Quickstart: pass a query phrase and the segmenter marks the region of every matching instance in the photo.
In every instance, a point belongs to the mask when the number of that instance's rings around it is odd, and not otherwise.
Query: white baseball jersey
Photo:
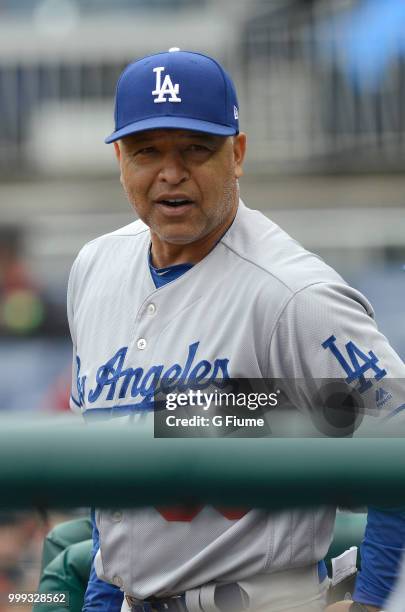
[[[390,379],[405,379],[405,366],[376,326],[370,303],[318,257],[310,253],[261,213],[248,209],[241,201],[235,220],[220,241],[206,257],[174,281],[156,290],[148,264],[150,236],[148,227],[139,220],[89,243],[82,249],[73,266],[68,291],[68,315],[74,347],[72,397],[72,409],[80,409],[86,418],[94,414],[120,418],[140,411],[140,405],[161,380],[172,385],[203,379],[230,378],[304,378],[308,383],[297,400],[310,408],[317,390],[314,378],[342,378],[361,388],[371,415],[401,414],[405,399],[391,385]],[[314,565],[326,555],[333,533],[335,508],[298,509],[273,513],[255,509],[235,513],[209,506],[185,512],[155,508],[143,508],[121,512],[98,511],[97,524],[100,534],[100,553],[95,560],[98,576],[140,599],[179,593],[213,581],[238,582],[248,591],[250,579],[286,569]]]

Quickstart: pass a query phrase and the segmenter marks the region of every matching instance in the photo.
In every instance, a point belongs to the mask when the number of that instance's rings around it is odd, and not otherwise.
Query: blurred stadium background
[[[91,238],[130,222],[133,216],[120,187],[112,148],[103,144],[103,138],[112,130],[114,84],[124,65],[135,58],[173,46],[205,52],[218,58],[235,78],[239,93],[241,126],[250,139],[245,177],[241,181],[242,196],[250,206],[262,210],[311,250],[318,253],[373,302],[379,324],[401,356],[405,358],[405,208],[405,15],[397,0],[0,0],[0,414],[17,416],[67,411],[70,375],[70,348],[65,311],[65,294],[69,268],[79,248]],[[0,516],[0,591],[23,584],[26,591],[35,589],[40,543],[48,520],[41,516]],[[9,553],[10,532],[15,545]]]

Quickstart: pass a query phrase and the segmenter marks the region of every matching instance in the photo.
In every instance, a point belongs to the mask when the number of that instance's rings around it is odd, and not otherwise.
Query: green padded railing
[[[148,429],[143,427],[118,426],[112,422],[88,426],[58,419],[52,423],[0,423],[0,472],[1,508],[52,507],[66,508],[82,506],[122,507],[203,502],[222,505],[273,508],[327,504],[354,506],[369,504],[396,506],[405,505],[405,439],[230,439],[154,439]]]

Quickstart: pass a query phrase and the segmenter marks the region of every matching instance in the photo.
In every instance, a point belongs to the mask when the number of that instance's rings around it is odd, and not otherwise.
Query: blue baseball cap
[[[236,135],[239,131],[238,114],[238,103],[234,85],[230,77],[218,62],[210,57],[196,52],[182,51],[174,47],[168,51],[148,56],[128,65],[124,70],[117,82],[115,106],[115,131],[105,139],[105,143],[111,143],[131,134],[146,130],[159,129],[184,129],[224,136]]]

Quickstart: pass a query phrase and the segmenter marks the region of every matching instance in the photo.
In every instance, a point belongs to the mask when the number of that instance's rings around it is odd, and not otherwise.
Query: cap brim
[[[229,136],[237,134],[236,128],[232,126],[227,126],[184,117],[171,116],[165,117],[164,116],[147,119],[130,124],[114,132],[103,141],[108,144],[118,140],[126,136],[143,131],[157,129],[183,129],[190,130],[222,136]]]

